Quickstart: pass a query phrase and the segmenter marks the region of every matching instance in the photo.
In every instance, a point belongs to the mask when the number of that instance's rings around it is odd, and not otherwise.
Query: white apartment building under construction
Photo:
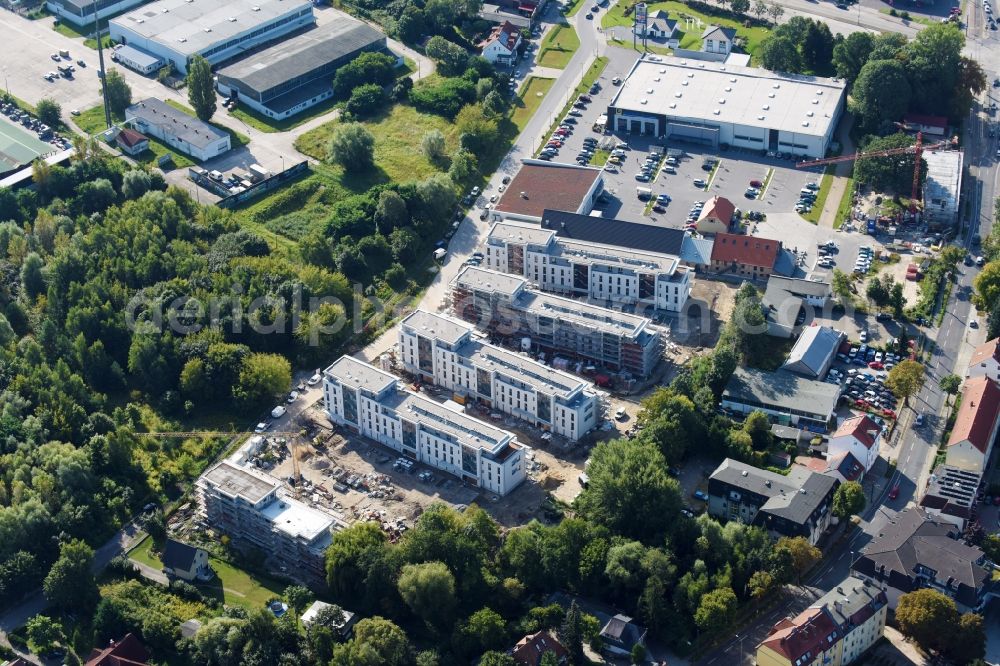
[[[563,223],[574,224],[580,216],[562,212],[546,210],[542,225],[506,221],[493,224],[485,243],[484,268],[522,276],[543,291],[567,295],[583,295],[596,304],[612,305],[643,306],[662,311],[681,312],[691,292],[693,271],[682,264],[679,256],[575,239],[558,233]]]
[[[399,378],[352,357],[343,356],[323,371],[323,390],[324,406],[329,418],[339,425],[400,452],[408,457],[454,475],[466,483],[500,495],[505,495],[518,486],[526,477],[525,447],[518,442],[514,434],[407,390]]]
[[[495,410],[512,415],[571,440],[576,441],[596,426],[600,419],[600,401],[591,383],[566,372],[549,367],[526,356],[488,343],[475,334],[473,326],[453,318],[419,310],[404,318],[400,326],[400,361],[407,371],[453,392],[457,399],[471,397]]]
[[[664,332],[647,318],[532,289],[523,277],[468,266],[463,269],[452,283],[451,299],[453,314],[498,338],[530,338],[532,346],[594,365],[598,369],[627,372],[641,378],[649,377],[664,353]]]

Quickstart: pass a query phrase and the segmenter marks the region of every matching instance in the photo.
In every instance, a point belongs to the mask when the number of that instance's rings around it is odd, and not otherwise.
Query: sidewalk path
[[[826,228],[833,228],[836,221],[836,215],[845,192],[854,167],[854,161],[836,163],[833,175],[833,181],[824,204],[824,207],[819,219],[818,226]],[[846,111],[841,122],[838,138],[841,148],[841,155],[847,155],[855,152],[856,148],[850,136],[850,131],[853,125],[853,116]]]
[[[512,176],[518,171],[521,160],[532,156],[535,147],[563,108],[596,57],[606,52],[607,45],[603,37],[598,35],[596,21],[587,21],[581,12],[569,19],[563,19],[551,5],[544,18],[548,22],[566,21],[575,28],[581,44],[564,70],[540,67],[533,63],[524,75],[524,80],[533,75],[557,79],[531,119],[517,138],[488,183],[483,189],[483,196],[488,198],[499,186],[504,176]],[[448,254],[438,273],[415,308],[421,308],[431,311],[442,311],[446,309],[449,283],[457,274],[463,263],[479,245],[492,223],[478,220],[479,208],[474,207],[463,221],[448,247]],[[394,326],[385,331],[357,355],[370,362],[392,347],[398,339],[398,332]],[[406,313],[389,313],[398,317]]]

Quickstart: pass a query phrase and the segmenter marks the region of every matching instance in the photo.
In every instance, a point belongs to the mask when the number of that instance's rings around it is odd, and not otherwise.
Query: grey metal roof
[[[682,261],[692,264],[707,266],[711,264],[711,255],[714,242],[712,238],[696,238],[685,235],[682,244],[680,257]]]
[[[830,282],[778,276],[770,276],[764,298],[766,299],[769,293],[779,295],[783,292],[785,292],[798,296],[829,297],[831,290],[831,286]]]
[[[564,211],[545,209],[542,214],[541,227],[555,232],[558,237],[669,255],[680,256],[685,235],[683,230],[627,221],[581,215]]]
[[[475,328],[463,321],[423,310],[416,310],[402,320],[401,327],[410,329],[415,334],[439,339],[450,345],[454,345],[470,335]]]
[[[164,566],[173,569],[186,571],[190,569],[191,565],[194,561],[198,549],[187,544],[167,538],[160,560]]]
[[[239,61],[218,70],[219,76],[234,79],[259,93],[269,90],[285,82],[302,77],[323,66],[360,52],[377,44],[385,45],[385,35],[366,24],[343,15],[337,21],[316,27],[257,52]]]
[[[324,370],[324,375],[344,385],[368,390],[375,393],[379,393],[383,390],[399,381],[396,376],[378,369],[369,364],[350,356],[344,355]]]
[[[117,25],[148,39],[156,41],[176,52],[189,55],[203,51],[216,44],[225,43],[238,35],[266,25],[283,16],[312,8],[308,0],[183,0],[160,0],[140,7],[110,20],[111,27]]]
[[[826,326],[810,326],[804,329],[790,352],[788,357],[782,368],[792,372],[815,377],[819,375],[827,363],[836,353],[843,335],[838,331]]]
[[[831,477],[811,471],[801,466],[793,466],[787,476],[764,470],[727,457],[712,474],[710,478],[758,495],[769,498],[758,510],[801,524],[805,523],[814,512],[824,501],[831,490],[838,482]]]
[[[839,387],[826,382],[807,379],[786,371],[768,372],[751,368],[738,367],[725,388],[722,398],[737,402],[753,401],[780,409],[822,415],[827,415],[833,412],[840,394]]]
[[[120,58],[125,58],[144,68],[152,67],[163,61],[162,58],[152,55],[146,52],[128,45],[123,44],[115,47],[116,56]]]
[[[190,145],[203,148],[219,140],[228,136],[225,132],[182,111],[171,106],[163,101],[156,98],[147,98],[126,108],[126,119],[137,118],[144,121],[148,124],[160,127],[163,133],[167,135],[174,135]]]
[[[266,479],[251,473],[224,460],[204,475],[204,480],[210,483],[218,491],[233,497],[241,497],[251,504],[255,504],[280,486],[276,481]]]
[[[860,624],[852,621],[865,616],[870,617],[872,613],[887,605],[887,598],[884,592],[878,587],[860,578],[853,576],[849,576],[814,603],[812,607],[825,607],[827,611],[841,627]]]
[[[485,269],[470,265],[462,268],[451,285],[468,289],[485,290],[496,293],[503,293],[509,298],[527,286],[527,280],[519,276]]]
[[[929,518],[920,508],[912,507],[899,513],[883,527],[879,535],[863,549],[853,568],[864,575],[873,576],[883,567],[891,585],[904,591],[918,587],[916,571],[920,565],[935,571],[937,581],[943,583],[951,579],[956,599],[967,606],[976,607],[976,591],[990,584],[991,573],[978,563],[985,555],[979,547],[969,546],[951,536],[959,531],[954,524]]]

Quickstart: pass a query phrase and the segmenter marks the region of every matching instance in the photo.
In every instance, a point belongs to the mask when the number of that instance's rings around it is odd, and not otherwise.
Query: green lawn
[[[331,98],[285,120],[278,120],[264,116],[247,106],[240,104],[230,115],[240,120],[249,126],[266,133],[272,133],[289,131],[309,121],[332,112],[339,102],[335,99]],[[416,71],[416,64],[412,59],[404,58],[404,64],[397,68],[398,77],[408,76]]]
[[[799,214],[810,223],[817,224],[820,218],[833,181],[833,175],[834,165],[828,165],[820,181],[820,188],[815,203],[809,213]]]
[[[580,45],[579,37],[571,26],[560,24],[553,27],[548,33],[540,46],[538,64],[542,66],[561,69],[565,68]]]
[[[364,125],[375,137],[375,169],[365,177],[368,183],[343,183],[350,189],[355,190],[362,184],[366,188],[378,183],[391,181],[404,182],[423,179],[439,170],[427,160],[420,147],[423,135],[430,130],[438,129],[445,135],[449,152],[458,146],[458,136],[454,124],[439,116],[423,113],[408,105],[395,104],[374,118],[364,121]],[[324,124],[300,136],[294,144],[298,150],[318,160],[326,160],[328,144],[339,121],[335,120]]]
[[[517,128],[521,132],[533,116],[545,95],[551,88],[555,81],[554,79],[536,77],[532,76],[528,78],[513,102],[514,111],[511,116],[511,120]]]
[[[247,136],[219,124],[209,122],[209,124],[216,128],[229,134],[231,138],[231,144],[233,148],[249,144],[250,140]],[[172,99],[166,99],[165,102],[174,108],[192,117],[197,117],[193,109]]]
[[[594,156],[590,159],[589,164],[595,166],[603,168],[610,156],[610,151],[599,149],[594,152]]]
[[[848,181],[837,210],[834,222],[834,228],[839,229],[849,217],[852,206],[852,201],[855,185],[853,174]]]
[[[173,156],[173,162],[177,169],[196,165],[193,159],[152,137],[148,137],[150,149],[133,158],[139,163],[156,165],[159,157],[168,153]],[[80,115],[72,119],[82,131],[89,135],[101,133],[106,129],[104,109],[102,104],[89,109],[83,110]],[[112,122],[120,122],[125,119],[116,116]]]
[[[83,46],[96,51],[97,47],[97,40],[88,36],[94,33],[93,22],[88,22],[86,26],[82,27],[64,19],[60,19],[58,24],[52,27],[57,32],[72,39],[79,39],[83,40]],[[106,30],[109,20],[132,10],[128,9],[108,17],[100,19],[101,26]],[[105,35],[102,39],[102,44],[105,48],[109,48],[111,44],[111,39],[109,35]],[[74,61],[83,55],[71,52]],[[104,55],[109,58],[109,53]],[[96,67],[96,62],[92,64]]]
[[[196,585],[203,594],[214,597],[225,604],[234,604],[249,608],[261,608],[269,599],[282,594],[285,584],[273,579],[248,573],[214,556],[210,556],[210,565],[218,577],[207,583],[200,583]],[[148,538],[127,554],[130,558],[159,570],[162,566],[156,555],[151,552],[152,539]]]
[[[745,27],[742,22],[733,18],[709,15],[692,9],[677,0],[669,0],[649,4],[648,11],[650,15],[661,10],[669,11],[670,17],[678,21],[678,30],[682,32],[679,42],[679,47],[685,49],[701,49],[701,35],[704,29],[710,25],[735,28],[738,36],[744,40],[746,52],[754,55],[761,41],[771,32],[767,27]],[[630,26],[634,23],[632,15],[624,16],[624,10],[630,4],[625,2],[616,4],[601,18],[601,26],[606,29],[615,26]]]
[[[272,133],[289,131],[315,118],[329,113],[334,110],[337,101],[331,98],[320,103],[290,118],[279,120],[269,118],[242,104],[238,104],[237,108],[229,114],[261,132]]]

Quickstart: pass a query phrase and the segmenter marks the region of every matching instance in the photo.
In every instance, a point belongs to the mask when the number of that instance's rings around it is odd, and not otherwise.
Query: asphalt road
[[[927,364],[926,382],[920,392],[910,400],[910,408],[902,412],[898,435],[889,445],[883,444],[883,454],[894,456],[897,461],[897,470],[864,512],[860,526],[824,553],[824,562],[802,588],[793,588],[791,597],[773,611],[756,619],[753,624],[743,628],[724,644],[694,663],[709,666],[724,664],[753,664],[753,648],[779,618],[798,613],[847,576],[854,557],[894,514],[918,498],[925,486],[944,424],[941,418],[945,396],[938,386],[940,378],[950,373],[963,374],[956,364],[970,331],[969,322],[975,314],[969,298],[972,292],[972,283],[980,269],[959,264],[957,280],[945,309],[946,313],[939,328],[925,330],[934,352]],[[986,116],[978,107],[972,114],[965,139],[967,163],[971,164],[970,203],[973,207],[971,214],[979,223],[968,228],[957,244],[969,249],[973,234],[978,232],[984,237],[991,231],[997,175],[994,143],[979,140],[985,131]],[[919,412],[929,415],[928,425],[921,429],[912,428],[913,417]],[[896,500],[887,500],[888,492],[898,482],[901,490]],[[990,81],[996,75],[990,71]]]

